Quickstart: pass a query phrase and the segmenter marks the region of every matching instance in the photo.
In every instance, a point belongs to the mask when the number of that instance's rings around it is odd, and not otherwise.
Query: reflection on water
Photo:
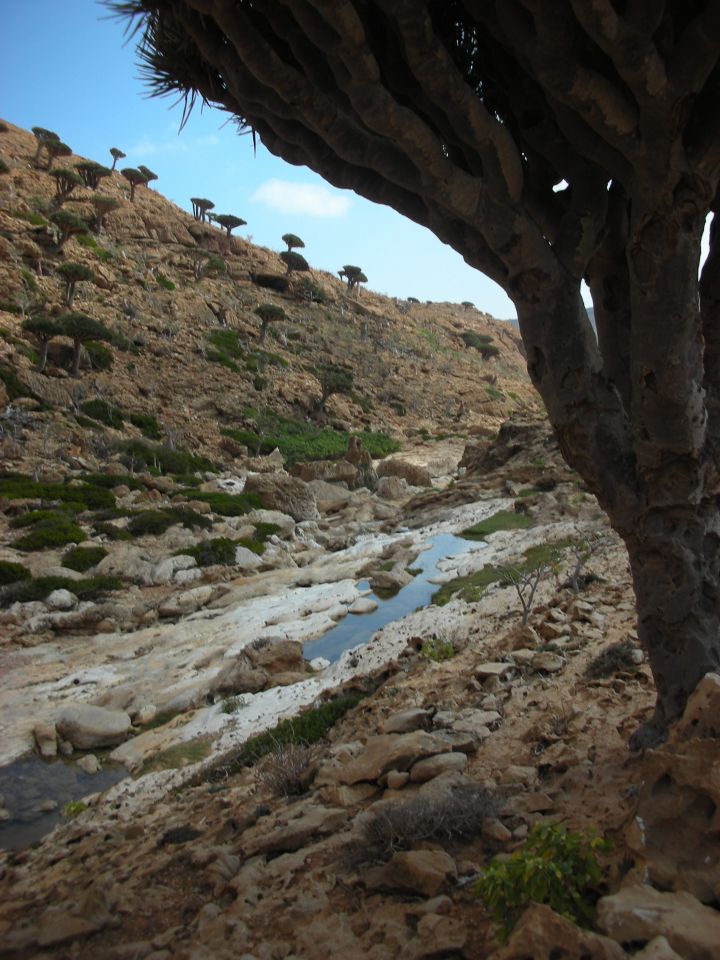
[[[465,552],[478,545],[451,534],[438,534],[429,541],[431,547],[420,554],[411,567],[422,571],[393,597],[386,600],[371,592],[369,596],[378,602],[378,609],[369,614],[359,615],[348,614],[338,625],[319,638],[305,644],[304,655],[307,660],[322,656],[333,663],[344,651],[368,642],[374,633],[388,623],[396,620],[419,608],[427,605],[438,588],[437,584],[428,583],[428,578],[438,573],[437,564],[441,559]],[[364,580],[359,585],[361,589],[368,586]]]
[[[0,824],[0,849],[17,850],[23,849],[41,838],[66,818],[62,816],[62,807],[70,801],[78,800],[89,794],[105,790],[128,775],[126,770],[122,765],[106,764],[95,774],[88,774],[79,769],[76,764],[62,759],[44,760],[37,756],[28,756],[0,768],[0,794],[10,818]],[[56,802],[57,806],[55,810],[45,812],[41,808],[50,801]]]

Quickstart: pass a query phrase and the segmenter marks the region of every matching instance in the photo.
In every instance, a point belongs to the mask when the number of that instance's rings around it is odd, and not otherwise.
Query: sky
[[[455,302],[467,301],[501,319],[515,317],[515,308],[500,287],[463,262],[461,256],[424,229],[382,205],[373,204],[350,191],[335,189],[305,167],[294,167],[274,157],[259,144],[255,155],[251,136],[238,134],[235,126],[221,110],[196,108],[180,133],[182,110],[171,98],[149,98],[139,73],[133,42],[126,42],[124,23],[112,18],[98,0],[0,0],[3,28],[0,45],[0,117],[26,130],[38,125],[55,131],[78,155],[110,165],[109,149],[116,146],[127,154],[120,166],[148,165],[159,177],[152,187],[189,212],[191,196],[204,196],[216,203],[214,212],[236,214],[248,223],[234,232],[257,244],[277,250],[286,249],[280,237],[290,231],[305,241],[303,253],[313,268],[335,272],[347,263],[359,265],[368,276],[370,289],[392,296]]]

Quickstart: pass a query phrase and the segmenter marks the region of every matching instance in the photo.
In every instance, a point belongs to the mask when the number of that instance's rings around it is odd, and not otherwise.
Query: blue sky
[[[429,233],[386,207],[370,203],[351,192],[335,190],[310,171],[283,163],[260,146],[255,157],[250,136],[239,136],[224,112],[196,109],[181,134],[178,130],[182,113],[171,98],[148,99],[141,81],[132,42],[125,44],[123,23],[108,17],[106,9],[94,0],[1,0],[3,29],[0,46],[0,117],[22,127],[42,126],[56,131],[75,153],[110,164],[109,147],[116,146],[128,154],[122,165],[146,164],[160,176],[154,187],[183,208],[190,210],[189,196],[204,196],[214,201],[216,213],[234,213],[248,222],[238,233],[265,247],[282,250],[281,234],[293,231],[305,240],[305,254],[312,267],[335,271],[347,262],[360,265],[368,275],[370,288],[388,295],[438,301],[470,301],[500,319],[515,316],[514,306],[498,286],[465,264],[460,256]]]

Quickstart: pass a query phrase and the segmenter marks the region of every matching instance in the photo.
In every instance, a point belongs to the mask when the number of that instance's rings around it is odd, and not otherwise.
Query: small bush
[[[80,572],[85,572],[96,565],[107,556],[107,551],[98,545],[97,547],[75,547],[68,551],[62,558],[62,566]]]
[[[199,566],[204,567],[214,565],[231,565],[235,564],[236,542],[229,538],[220,537],[204,541],[191,548],[185,548],[180,551],[183,555],[193,556]]]
[[[307,790],[309,775],[311,768],[312,751],[307,745],[292,742],[279,744],[256,765],[256,779],[274,795],[287,797],[300,795]]]
[[[32,574],[21,564],[9,561],[0,561],[0,587],[30,579]]]
[[[122,430],[123,426],[123,418],[120,410],[102,399],[92,399],[81,404],[81,409],[84,414],[92,419],[103,423],[118,430]]]
[[[175,290],[175,283],[173,282],[162,273],[158,272],[156,276],[157,283],[166,290],[171,291]]]
[[[495,920],[500,926],[501,939],[505,939],[530,901],[548,905],[558,913],[583,926],[589,926],[593,920],[595,904],[598,898],[602,875],[596,854],[609,850],[609,843],[598,836],[569,833],[559,824],[539,823],[533,827],[523,847],[505,859],[494,861],[484,870],[475,888],[493,914]]]
[[[108,370],[112,368],[113,362],[113,354],[107,347],[95,341],[86,341],[84,346],[91,368],[97,370]]]
[[[133,535],[128,530],[116,526],[111,523],[104,522],[94,523],[94,531],[97,536],[105,536],[108,540],[115,541],[127,541],[133,539]]]
[[[495,387],[491,385],[487,385],[485,388],[485,392],[491,400],[498,402],[502,401],[506,398],[503,393]]]
[[[80,814],[88,809],[87,804],[81,800],[67,801],[63,806],[61,812],[64,817],[71,819],[76,817]]]
[[[254,539],[260,543],[264,544],[268,540],[270,536],[274,535],[280,532],[282,528],[278,524],[263,522],[258,522],[254,524]]]
[[[242,695],[233,695],[223,699],[222,704],[222,712],[229,714],[234,714],[247,706],[247,701]]]
[[[598,656],[593,659],[586,669],[584,675],[586,679],[591,680],[607,679],[618,672],[635,672],[638,668],[638,664],[635,659],[635,648],[629,640],[624,640],[612,644],[606,647]]]
[[[189,529],[196,527],[209,530],[212,526],[212,522],[207,518],[189,509],[173,507],[163,509],[143,511],[134,515],[130,520],[127,528],[129,532],[135,536],[152,535],[160,535],[173,525],[180,524]]]
[[[422,644],[420,654],[427,659],[437,662],[442,662],[453,658],[456,652],[453,643],[444,637],[433,636]]]
[[[14,541],[13,546],[17,549],[28,552],[40,550],[64,545],[68,543],[76,543],[85,539],[85,535],[81,527],[75,522],[61,513],[56,513],[35,523],[30,532]]]
[[[469,783],[449,788],[446,793],[438,795],[416,796],[405,802],[389,806],[370,816],[364,823],[358,853],[362,860],[388,860],[397,851],[412,849],[418,844],[430,841],[462,839],[480,835],[485,819],[497,813],[497,801],[492,793],[478,784]]]
[[[149,414],[137,413],[132,413],[128,418],[131,424],[140,429],[143,435],[149,439],[156,440],[160,440],[162,435],[160,427],[155,417]]]

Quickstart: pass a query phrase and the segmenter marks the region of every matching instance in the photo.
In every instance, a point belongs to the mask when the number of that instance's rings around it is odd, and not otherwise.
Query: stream
[[[429,604],[433,595],[439,588],[437,584],[430,583],[429,579],[438,573],[438,562],[446,558],[458,555],[477,545],[454,534],[445,533],[436,535],[428,541],[428,547],[420,553],[412,565],[412,569],[421,571],[393,596],[384,598],[370,591],[365,595],[378,602],[378,609],[368,614],[356,615],[350,614],[324,635],[305,644],[304,655],[308,661],[320,656],[333,663],[347,650],[369,641],[373,634],[387,624]],[[359,581],[359,590],[365,590],[369,587],[367,581]]]
[[[0,810],[3,806],[7,818],[0,822],[0,848],[19,850],[30,846],[67,818],[68,810],[63,814],[63,807],[88,795],[106,790],[129,775],[124,765],[103,762],[100,772],[91,775],[81,771],[71,759],[45,760],[36,755],[26,755],[0,768]],[[338,660],[345,651],[366,643],[384,626],[428,605],[439,585],[428,581],[439,573],[438,564],[444,559],[458,555],[478,546],[458,536],[448,533],[438,533],[431,537],[412,564],[413,571],[417,571],[412,580],[392,596],[379,596],[370,590],[368,581],[358,582],[359,590],[377,602],[378,608],[369,614],[350,614],[319,638],[305,642],[304,654],[307,661],[321,656],[332,663]]]

